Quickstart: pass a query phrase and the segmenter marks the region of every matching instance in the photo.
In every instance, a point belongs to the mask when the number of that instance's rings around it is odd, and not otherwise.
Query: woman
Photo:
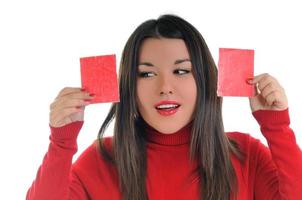
[[[27,194],[27,199],[125,199],[130,200],[157,199],[204,199],[215,200],[240,199],[301,199],[302,179],[302,154],[295,140],[294,134],[289,126],[288,105],[285,93],[278,81],[268,74],[261,74],[247,81],[260,91],[255,97],[249,99],[252,112],[269,144],[269,149],[249,135],[235,132],[224,133],[221,111],[222,98],[217,97],[217,70],[207,45],[198,31],[190,24],[177,16],[163,15],[159,19],[146,21],[136,29],[127,42],[122,56],[119,75],[120,103],[114,103],[100,130],[97,140],[83,152],[76,162],[72,165],[72,158],[77,150],[77,136],[83,124],[84,108],[94,96],[78,88],[64,88],[50,107],[50,123],[51,132],[49,149],[38,172],[37,177]],[[115,118],[114,136],[104,138],[103,134],[110,121]]]

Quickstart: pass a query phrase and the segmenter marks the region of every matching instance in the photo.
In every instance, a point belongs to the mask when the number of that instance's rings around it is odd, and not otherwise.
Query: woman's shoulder
[[[73,165],[73,169],[82,168],[88,169],[87,168],[95,167],[97,165],[102,165],[106,163],[106,161],[103,157],[100,151],[99,144],[99,140],[97,139],[82,152]],[[103,142],[105,148],[110,152],[111,152],[112,146],[112,137],[105,137],[101,139]]]
[[[263,145],[260,141],[259,139],[252,137],[249,133],[237,132],[226,132],[226,134],[230,140],[234,141],[238,146],[241,151],[245,152],[249,151],[253,151],[259,147],[259,145]]]
[[[72,170],[71,171],[72,177],[76,177],[80,181],[84,188],[89,188],[92,190],[101,188],[105,188],[113,182],[117,184],[118,182],[117,170],[114,164],[110,161],[106,160],[104,156],[101,153],[99,147],[99,140],[95,140],[90,146],[83,151],[77,160],[72,166]],[[101,141],[104,141],[105,147],[111,146],[112,141],[112,137],[101,138]],[[94,188],[91,187],[91,183],[95,183],[96,187]],[[98,192],[100,191],[95,191]]]
[[[239,142],[247,142],[251,140],[253,141],[257,141],[259,140],[250,135],[250,133],[242,132],[234,131],[232,132],[226,132],[226,136],[227,134],[228,138],[233,139]]]

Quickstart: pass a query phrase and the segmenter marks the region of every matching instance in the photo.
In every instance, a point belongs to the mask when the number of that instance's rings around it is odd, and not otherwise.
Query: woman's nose
[[[171,77],[165,76],[161,76],[159,82],[159,91],[160,95],[165,95],[169,94],[169,95],[173,94],[173,85]]]

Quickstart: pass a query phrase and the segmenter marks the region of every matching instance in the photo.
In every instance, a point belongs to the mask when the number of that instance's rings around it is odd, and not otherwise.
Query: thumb
[[[258,84],[255,84],[254,87],[254,95],[253,93],[254,96],[252,97],[255,97],[259,95],[260,93],[260,91],[258,89]]]

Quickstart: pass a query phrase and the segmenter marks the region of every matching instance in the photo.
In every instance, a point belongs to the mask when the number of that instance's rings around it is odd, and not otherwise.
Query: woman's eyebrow
[[[138,66],[143,65],[150,67],[153,67],[154,65],[152,63],[148,62],[142,62],[138,64],[140,65]]]
[[[185,59],[180,59],[176,60],[174,64],[179,64],[185,62],[191,62],[191,60],[187,58]]]
[[[180,64],[184,62],[191,62],[191,60],[187,58],[185,59],[178,59],[173,63],[176,64]],[[142,65],[149,66],[147,67],[151,67],[155,66],[151,63],[149,62],[143,62],[139,63],[139,66]]]

